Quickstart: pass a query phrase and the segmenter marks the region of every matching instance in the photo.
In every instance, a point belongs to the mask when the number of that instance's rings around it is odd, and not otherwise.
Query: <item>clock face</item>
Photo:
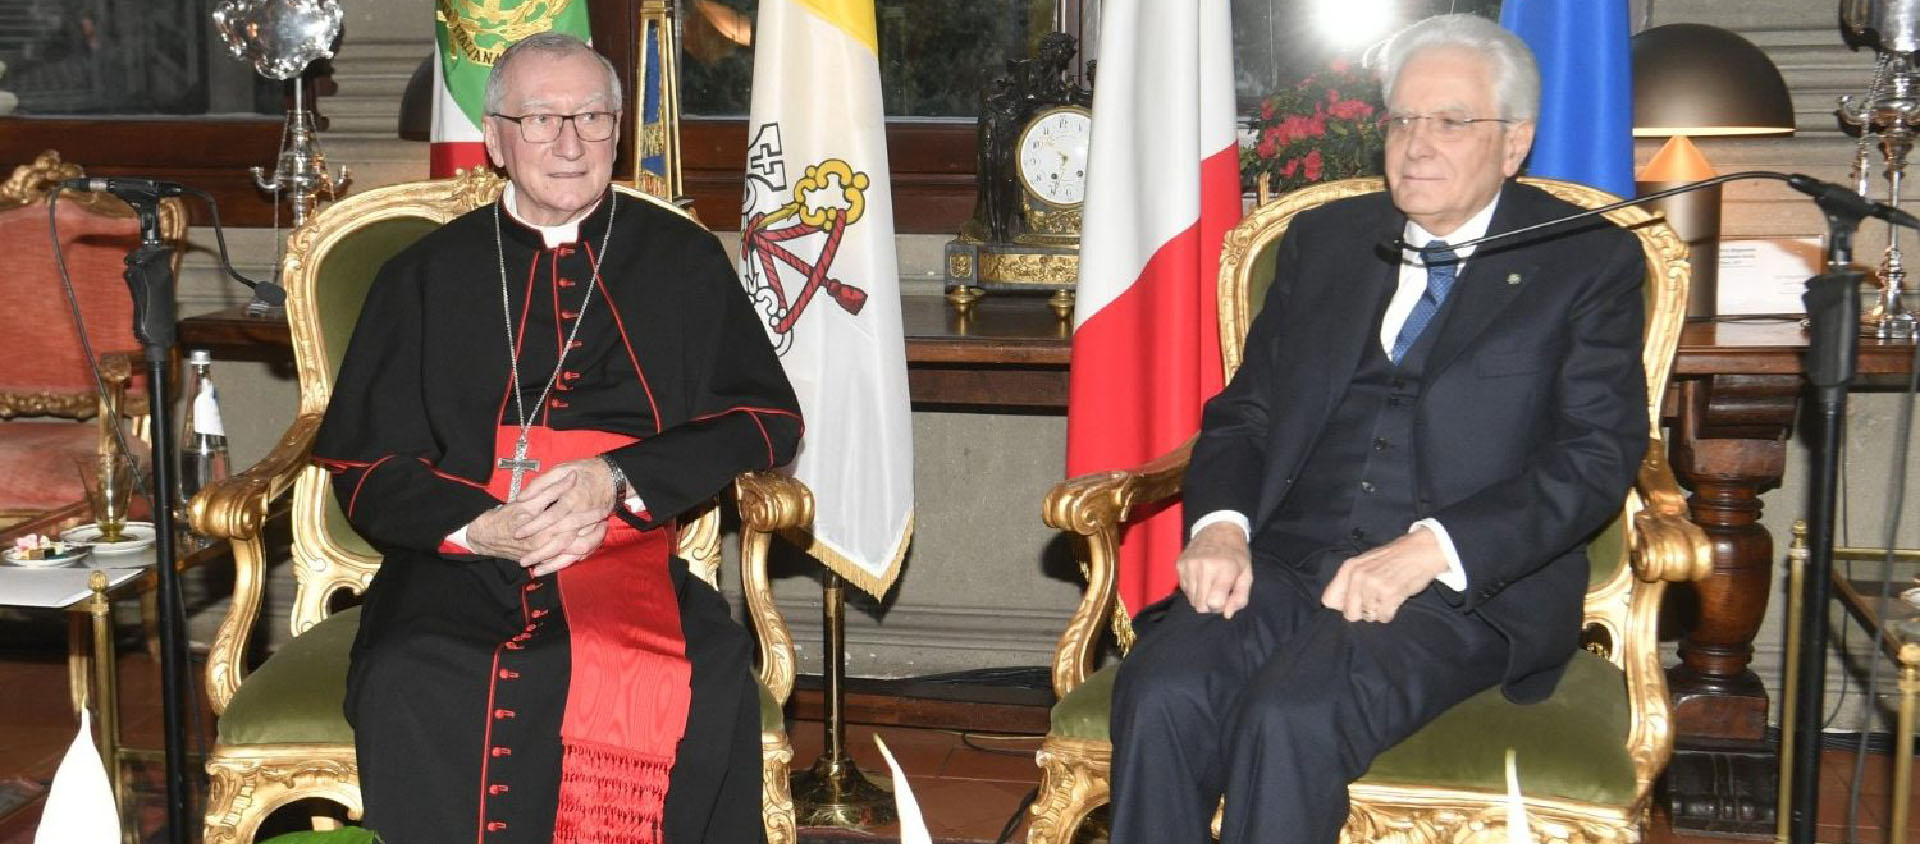
[[[1016,172],[1025,189],[1042,201],[1053,205],[1076,206],[1084,202],[1086,171],[1091,125],[1090,113],[1083,108],[1068,106],[1044,111],[1034,118],[1021,133],[1016,149]]]

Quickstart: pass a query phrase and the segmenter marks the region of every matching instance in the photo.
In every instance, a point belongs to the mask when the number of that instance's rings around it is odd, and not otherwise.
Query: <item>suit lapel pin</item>
[[[1506,283],[1510,286],[1517,286],[1521,284],[1522,280],[1522,276],[1518,273],[1509,273],[1506,278]]]

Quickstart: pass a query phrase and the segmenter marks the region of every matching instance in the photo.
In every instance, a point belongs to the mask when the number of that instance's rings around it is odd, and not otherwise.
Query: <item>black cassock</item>
[[[365,597],[345,709],[356,731],[367,824],[391,843],[549,841],[584,813],[561,809],[562,780],[575,781],[574,757],[562,758],[562,721],[575,725],[568,701],[591,681],[596,696],[689,692],[661,711],[674,718],[664,809],[651,814],[670,843],[761,839],[758,697],[750,674],[751,644],[719,595],[670,555],[673,518],[720,492],[737,474],[789,462],[802,430],[796,400],[725,252],[712,234],[668,209],[610,191],[582,222],[576,242],[547,249],[540,233],[490,205],[452,221],[387,262],[367,297],[314,448],[352,525],[386,556]],[[532,579],[513,561],[477,556],[443,541],[501,500],[504,474],[496,464],[517,431],[507,346],[510,321],[519,352],[519,389],[539,442],[575,437],[572,458],[609,448],[645,506],[640,513],[621,512],[609,536],[660,550],[646,576],[602,582],[640,583],[635,623],[669,618],[660,665],[681,665],[677,673],[573,677],[583,653],[620,637],[583,629],[586,600],[570,611],[560,580],[633,562],[587,560],[556,576]],[[604,789],[566,804],[594,816],[626,810]],[[647,840],[647,835],[561,833],[560,838],[585,841]],[[548,398],[539,399],[576,322],[580,325]],[[602,244],[608,244],[591,300],[586,298]],[[504,249],[505,317],[496,218]],[[535,448],[545,470],[559,461]]]

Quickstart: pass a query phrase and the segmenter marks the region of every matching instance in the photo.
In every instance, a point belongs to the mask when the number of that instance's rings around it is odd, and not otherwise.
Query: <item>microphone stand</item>
[[[188,823],[184,692],[186,685],[185,635],[178,567],[175,558],[174,443],[171,407],[167,400],[171,362],[177,338],[176,285],[171,263],[174,248],[159,238],[158,193],[121,195],[137,212],[141,228],[141,244],[126,256],[124,276],[133,297],[135,335],[143,347],[147,370],[151,441],[154,449],[152,494],[155,525],[155,550],[162,679],[167,837],[169,844],[189,844]]]
[[[1828,223],[1829,241],[1825,271],[1809,280],[1804,298],[1809,319],[1809,344],[1806,361],[1807,377],[1814,387],[1817,428],[1808,496],[1809,553],[1800,602],[1798,674],[1790,736],[1791,747],[1789,844],[1813,844],[1818,802],[1819,741],[1822,728],[1826,665],[1827,607],[1830,600],[1839,469],[1848,387],[1855,373],[1862,272],[1852,268],[1852,237],[1864,215],[1859,199],[1815,195]]]

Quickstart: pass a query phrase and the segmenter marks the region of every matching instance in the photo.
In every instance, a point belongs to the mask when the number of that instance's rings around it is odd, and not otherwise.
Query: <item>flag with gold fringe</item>
[[[792,470],[814,492],[815,512],[807,550],[842,578],[877,597],[888,591],[898,572],[913,530],[913,452],[874,8],[871,0],[762,0],[758,10],[742,230],[742,277],[802,406],[807,428]]]

